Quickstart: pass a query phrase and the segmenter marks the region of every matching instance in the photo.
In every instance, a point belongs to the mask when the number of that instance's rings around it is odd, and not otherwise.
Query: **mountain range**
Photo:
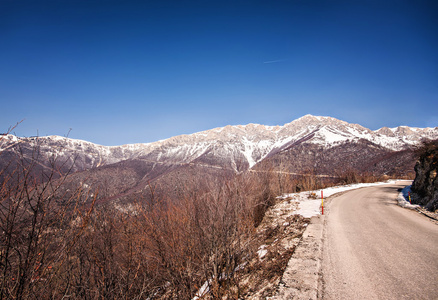
[[[413,173],[415,159],[412,155],[414,148],[424,139],[438,139],[438,128],[418,128],[403,126],[392,128],[384,127],[374,131],[357,124],[353,124],[330,117],[306,115],[282,126],[269,126],[254,124],[221,127],[188,135],[182,135],[151,143],[116,146],[104,146],[85,141],[56,136],[34,137],[18,137],[9,134],[1,136],[0,145],[0,168],[12,168],[11,159],[19,152],[21,158],[36,161],[35,173],[41,174],[54,169],[60,173],[68,172],[82,180],[89,180],[101,185],[106,182],[107,197],[117,198],[142,189],[151,182],[157,182],[168,187],[190,178],[213,176],[220,174],[237,174],[248,171],[260,171],[270,169],[291,174],[299,174],[310,173],[318,175],[335,176],[347,170],[383,175],[405,176]]]

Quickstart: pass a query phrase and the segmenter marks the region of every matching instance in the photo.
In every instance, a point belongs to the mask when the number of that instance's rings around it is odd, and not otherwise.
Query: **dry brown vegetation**
[[[54,162],[51,171],[44,173],[43,180],[39,177],[35,177],[35,169],[38,164],[38,152],[36,148],[32,159],[25,159],[18,153],[17,160],[11,161],[12,168],[8,167],[0,171],[0,229],[1,233],[0,244],[0,299],[34,299],[41,295],[49,297],[55,297],[64,293],[62,286],[58,284],[60,277],[64,275],[62,271],[67,267],[73,247],[85,230],[94,205],[94,200],[87,195],[80,189],[72,190],[69,197],[59,194],[60,187],[64,184],[66,176],[59,178],[59,173]],[[86,204],[82,199],[90,199]]]
[[[261,289],[268,293],[267,285],[272,290],[278,282],[294,249],[293,242],[287,247],[277,242],[281,236],[295,240],[299,239],[308,221],[299,216],[289,217],[277,224],[265,214],[279,201],[275,197],[283,193],[316,189],[342,181],[346,183],[373,180],[370,175],[359,175],[353,171],[330,178],[317,177],[312,171],[300,176],[277,171],[272,168],[237,175],[186,181],[176,197],[174,193],[167,194],[152,184],[147,185],[136,201],[121,207],[111,202],[97,205],[98,190],[83,183],[74,186],[65,173],[61,173],[59,166],[66,170],[66,165],[54,159],[51,169],[36,176],[39,152],[37,146],[31,159],[25,159],[18,151],[10,166],[1,170],[0,195],[0,299],[193,299],[203,285],[205,289],[204,299],[227,299],[250,298]],[[257,252],[262,244],[270,249],[265,259],[260,259]]]
[[[42,173],[44,178],[35,176],[35,168],[38,164],[38,149],[35,149],[35,155],[32,159],[24,158],[19,152],[11,164],[15,168],[5,168],[1,174],[1,189],[0,224],[2,232],[0,248],[0,299],[59,299],[64,298],[101,299],[192,298],[203,283],[208,282],[211,297],[218,298],[227,295],[230,286],[234,286],[234,273],[243,256],[243,252],[248,250],[245,245],[254,230],[256,224],[261,219],[259,207],[267,207],[273,196],[265,179],[242,177],[237,180],[219,179],[215,181],[193,182],[193,186],[186,187],[179,199],[169,198],[164,193],[156,194],[154,186],[150,185],[146,194],[127,210],[116,209],[112,204],[95,206],[98,192],[82,183],[74,189],[68,175],[60,177],[55,160],[50,172]]]

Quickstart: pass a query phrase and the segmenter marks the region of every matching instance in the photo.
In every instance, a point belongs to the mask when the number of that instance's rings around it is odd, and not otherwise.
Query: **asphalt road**
[[[400,182],[402,183],[364,188],[347,192],[330,200],[326,207],[326,222],[323,241],[322,278],[323,283],[322,292],[323,299],[438,299],[438,226],[428,218],[415,211],[399,207],[396,202],[398,189],[410,184],[410,182]]]

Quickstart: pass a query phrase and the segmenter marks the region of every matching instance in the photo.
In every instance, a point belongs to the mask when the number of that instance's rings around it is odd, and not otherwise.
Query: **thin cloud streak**
[[[265,64],[277,63],[286,61],[286,59],[278,59],[280,60],[276,60],[266,61],[262,63]]]

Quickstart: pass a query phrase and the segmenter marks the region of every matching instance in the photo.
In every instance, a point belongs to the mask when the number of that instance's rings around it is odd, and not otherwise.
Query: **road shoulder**
[[[325,216],[319,215],[311,218],[311,221],[293,255],[289,261],[279,285],[278,291],[274,297],[268,299],[316,299],[321,297],[321,288],[320,284],[321,272],[322,244]]]

